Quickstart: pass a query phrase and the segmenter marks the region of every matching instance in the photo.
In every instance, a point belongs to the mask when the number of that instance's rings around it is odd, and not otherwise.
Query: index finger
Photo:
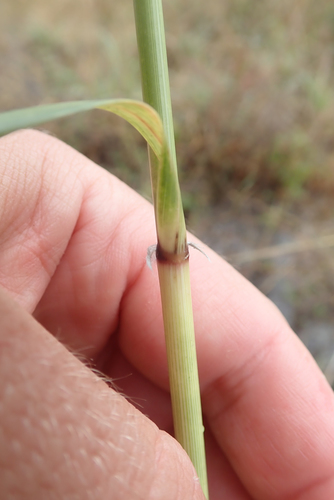
[[[204,249],[210,255],[211,263],[193,252],[191,256],[192,286],[199,367],[204,411],[209,425],[221,447],[249,492],[256,499],[275,499],[314,500],[334,497],[334,401],[333,392],[308,351],[293,332],[275,306],[230,266],[209,249]],[[164,387],[168,387],[165,362],[163,339],[159,333],[162,329],[159,311],[159,299],[153,292],[152,278],[148,271],[142,274],[123,300],[120,321],[120,340],[123,350],[130,361],[148,377]],[[152,312],[144,317],[143,310]]]

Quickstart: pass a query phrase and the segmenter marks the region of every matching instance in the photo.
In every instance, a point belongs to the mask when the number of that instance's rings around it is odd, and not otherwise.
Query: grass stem
[[[150,151],[151,173],[158,239],[157,258],[168,363],[175,436],[188,454],[196,469],[204,493],[208,499],[208,489],[202,415],[196,353],[189,271],[189,260],[184,217],[179,186],[177,178],[177,168],[170,92],[162,4],[161,0],[133,0],[135,15],[138,46],[142,78],[143,97],[146,102],[156,109],[162,120],[172,168],[159,170],[154,155]],[[167,216],[159,217],[161,211]]]
[[[158,262],[158,267],[164,322],[166,345],[168,361],[175,437],[187,452],[193,463],[200,480],[204,494],[208,497],[208,490],[202,416],[199,384],[191,296],[190,290],[189,265],[188,259],[180,264],[174,264]]]

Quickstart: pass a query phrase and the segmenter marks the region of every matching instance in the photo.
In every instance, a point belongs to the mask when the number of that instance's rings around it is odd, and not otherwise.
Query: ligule
[[[189,251],[188,246],[186,241],[180,250],[177,246],[174,252],[170,252],[163,249],[159,243],[158,243],[156,251],[156,258],[159,263],[163,264],[176,265],[181,264],[189,259]]]

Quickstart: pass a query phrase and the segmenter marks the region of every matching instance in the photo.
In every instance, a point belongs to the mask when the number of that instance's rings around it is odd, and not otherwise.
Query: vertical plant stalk
[[[185,224],[177,175],[177,169],[166,48],[162,6],[161,0],[133,0],[142,79],[143,99],[158,112],[163,122],[171,169],[159,169],[156,158],[152,151],[149,152],[151,167],[152,188],[158,241],[157,250],[157,258],[167,353],[175,436],[188,454],[196,469],[204,494],[208,499],[208,489],[202,415],[195,342],[189,271],[189,258]]]
[[[158,261],[158,267],[164,323],[169,372],[170,387],[172,404],[175,436],[190,457],[198,475],[204,493],[208,499],[208,490],[202,415],[197,365],[192,305],[189,281],[189,261],[187,260],[180,264],[176,265],[168,263],[162,263]]]

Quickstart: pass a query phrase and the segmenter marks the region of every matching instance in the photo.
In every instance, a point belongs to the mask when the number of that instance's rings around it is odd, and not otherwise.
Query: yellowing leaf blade
[[[159,244],[166,252],[175,253],[182,252],[186,243],[186,233],[183,215],[181,198],[176,170],[171,163],[167,145],[165,140],[162,122],[156,111],[150,106],[144,102],[127,99],[72,101],[68,102],[44,105],[17,110],[9,111],[0,114],[0,136],[18,129],[36,126],[46,122],[96,108],[112,112],[129,122],[143,137],[147,142],[155,156],[156,160],[151,158],[151,170],[153,197],[156,216],[156,222]]]

